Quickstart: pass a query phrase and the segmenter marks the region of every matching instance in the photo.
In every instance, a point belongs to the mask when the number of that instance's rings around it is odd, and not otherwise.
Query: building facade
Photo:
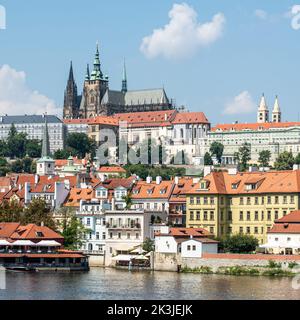
[[[220,172],[212,172],[201,180],[197,185],[187,192],[187,227],[201,228],[205,228],[216,236],[223,236],[229,234],[237,234],[239,233],[252,235],[258,239],[261,244],[265,243],[267,236],[267,232],[272,228],[274,221],[281,218],[291,212],[299,209],[300,201],[300,191],[299,186],[300,170],[293,171],[242,173],[231,173],[226,171]]]
[[[71,65],[64,100],[64,118],[69,119],[86,118],[90,118],[103,115],[105,116],[123,112],[131,112],[152,111],[173,109],[172,103],[167,96],[164,89],[152,89],[133,91],[128,90],[126,67],[124,63],[123,77],[120,91],[109,89],[109,77],[103,74],[101,68],[100,55],[98,45],[97,46],[92,73],[87,65],[87,68],[82,95],[78,97],[77,90],[77,86],[74,79],[72,63]]]
[[[12,125],[14,125],[16,129],[19,133],[24,133],[27,135],[27,139],[32,140],[37,140],[42,141],[44,134],[45,124],[47,123],[49,139],[49,147],[50,153],[54,153],[57,150],[64,148],[65,128],[63,123],[58,117],[50,115],[24,115],[20,116],[0,116],[0,140],[6,140]],[[47,120],[45,123],[45,118]]]

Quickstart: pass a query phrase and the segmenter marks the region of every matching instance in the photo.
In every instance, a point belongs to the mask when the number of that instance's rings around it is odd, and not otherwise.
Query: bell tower
[[[259,123],[268,123],[269,121],[269,112],[265,97],[265,95],[263,93],[260,103],[258,110],[257,119],[258,124]]]

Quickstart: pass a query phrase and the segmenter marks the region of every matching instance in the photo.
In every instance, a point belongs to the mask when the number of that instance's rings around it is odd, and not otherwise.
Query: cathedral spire
[[[72,62],[71,60],[70,67],[69,75],[68,82],[70,83],[74,83],[74,79],[73,68]]]
[[[64,99],[64,118],[77,118],[78,108],[78,102],[77,87],[74,76],[73,67],[72,61],[71,60],[70,66],[69,75],[65,92]]]
[[[265,97],[265,95],[263,94],[259,105],[257,117],[257,122],[260,123],[265,123],[269,122],[269,112]]]
[[[89,68],[89,64],[87,64],[87,70],[85,78],[86,81],[89,81],[90,79],[90,73]]]
[[[99,46],[97,42],[96,51],[94,62],[94,67],[93,71],[91,75],[91,80],[100,80],[104,77],[103,76],[101,69],[100,57],[99,50]]]
[[[47,114],[44,115],[45,119],[45,124],[43,136],[42,147],[42,157],[45,158],[49,157],[50,153],[49,140],[48,126],[47,119]]]
[[[127,84],[127,79],[126,64],[125,59],[124,61],[123,71],[122,84],[122,92],[125,93],[128,91]]]
[[[273,110],[272,115],[272,122],[279,123],[281,122],[281,110],[280,108],[278,96],[276,94],[276,97]]]

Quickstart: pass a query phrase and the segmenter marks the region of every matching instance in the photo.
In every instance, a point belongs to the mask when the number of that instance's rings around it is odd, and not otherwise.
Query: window
[[[277,196],[275,196],[275,204],[278,204],[279,202],[279,197]]]
[[[213,234],[214,234],[214,227],[210,227],[210,233]]]
[[[118,233],[118,239],[121,239],[121,233]]]
[[[102,239],[105,240],[106,238],[106,233],[104,231],[102,234]]]
[[[202,204],[201,203],[200,197],[197,197],[196,199],[196,203],[198,204]]]
[[[215,201],[214,197],[210,197],[210,204],[213,205],[214,205]]]
[[[259,203],[259,198],[257,197],[255,197],[255,205],[258,205]]]
[[[193,245],[193,251],[196,251],[196,245]]]
[[[207,205],[208,203],[208,198],[206,197],[204,197],[204,205]]]
[[[232,227],[228,227],[228,233],[231,234],[232,234]]]
[[[191,197],[190,200],[190,204],[192,204],[193,206],[194,202],[194,197]]]
[[[293,204],[295,203],[295,199],[294,196],[291,196],[290,199],[290,203]]]
[[[272,203],[271,198],[271,196],[268,196],[267,199],[267,203],[270,204]]]
[[[264,211],[262,211],[261,214],[261,219],[263,222],[264,218]]]
[[[87,218],[87,226],[90,226],[91,222],[90,223],[90,218]]]
[[[250,227],[247,227],[247,234],[250,234]]]
[[[208,212],[206,211],[204,211],[204,221],[207,221],[208,219]]]
[[[99,240],[100,239],[100,235],[99,232],[96,232],[96,240]]]
[[[187,247],[188,252],[189,251],[191,251],[191,246],[189,244]]]
[[[240,227],[239,229],[239,233],[242,234],[243,234],[243,227]]]
[[[194,221],[194,213],[192,210],[190,213],[190,220],[193,221]]]
[[[259,219],[259,215],[258,211],[255,211],[255,220],[258,221]]]
[[[200,211],[197,211],[196,216],[196,220],[198,220],[199,222],[200,218]]]
[[[254,233],[257,234],[258,234],[258,227],[255,227],[254,229]]]
[[[271,211],[268,211],[267,214],[267,218],[270,222],[272,220],[271,215]]]
[[[244,216],[243,211],[240,211],[240,221],[243,221],[244,217],[242,216]]]
[[[287,196],[283,196],[283,203],[286,204],[287,204]]]
[[[261,199],[261,204],[264,204],[265,202],[265,198],[263,196]]]
[[[139,233],[136,233],[136,239],[139,239]]]
[[[224,214],[223,210],[221,210],[220,214],[220,218],[222,222],[224,219]]]
[[[247,205],[251,205],[251,198],[249,197],[247,197]]]
[[[240,205],[243,205],[244,203],[244,198],[242,197],[240,197]]]
[[[251,219],[251,214],[249,210],[247,213],[247,221],[250,221]]]
[[[231,221],[232,221],[232,211],[229,211],[228,214],[228,220]]]
[[[130,233],[127,233],[127,239],[130,239]]]
[[[212,210],[210,213],[210,220],[213,221],[214,219],[214,213]]]
[[[278,211],[275,211],[275,220],[278,220],[279,216],[279,215]]]

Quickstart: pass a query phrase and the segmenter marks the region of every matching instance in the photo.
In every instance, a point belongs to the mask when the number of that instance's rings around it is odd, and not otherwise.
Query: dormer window
[[[256,188],[256,184],[254,183],[250,183],[252,184],[246,184],[246,186],[245,187],[247,191],[255,190]]]
[[[166,194],[166,189],[161,189],[160,192],[160,194]]]
[[[147,192],[147,194],[152,194],[153,193],[153,189],[148,189]]]
[[[200,182],[200,189],[203,190],[207,190],[209,186],[209,182],[204,180]]]

